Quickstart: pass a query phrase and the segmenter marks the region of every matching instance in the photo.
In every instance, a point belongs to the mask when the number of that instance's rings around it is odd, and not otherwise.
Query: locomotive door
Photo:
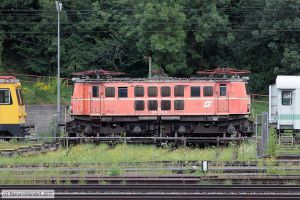
[[[229,87],[228,89],[229,84],[223,83],[219,83],[221,84],[217,84],[217,97],[218,101],[217,106],[217,112],[220,114],[228,114],[229,110]]]
[[[101,109],[101,92],[99,86],[100,85],[92,85],[91,91],[90,106],[91,115],[100,115]]]
[[[279,124],[285,126],[283,125],[287,125],[289,126],[294,125],[294,103],[296,102],[295,99],[294,90],[282,90],[281,92],[280,90],[279,96],[281,96],[279,104],[280,105],[278,111],[279,109]]]

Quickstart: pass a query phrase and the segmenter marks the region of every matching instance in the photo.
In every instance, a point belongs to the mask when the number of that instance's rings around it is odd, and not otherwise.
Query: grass
[[[34,143],[30,142],[23,142],[21,143],[16,140],[12,140],[8,142],[3,140],[0,140],[0,149],[16,149],[22,146],[30,146]]]
[[[38,155],[22,157],[20,156],[9,158],[0,158],[0,164],[34,163],[93,163],[98,162],[105,163],[112,162],[110,163],[127,162],[141,162],[164,161],[174,161],[205,160],[210,160],[231,161],[235,148],[238,148],[238,153],[237,160],[251,160],[256,159],[256,147],[255,143],[247,143],[239,147],[230,146],[226,148],[222,148],[219,156],[216,159],[216,152],[220,150],[216,147],[202,148],[179,148],[175,150],[171,150],[170,148],[158,148],[154,146],[146,145],[130,145],[124,144],[118,145],[114,148],[109,148],[106,144],[96,145],[88,144],[75,146],[70,149],[62,149],[42,155]]]
[[[262,98],[256,99],[252,102],[252,114],[254,118],[257,114],[261,114],[263,112],[268,112],[269,106],[270,105],[266,102],[268,102],[268,98],[264,98],[266,97]]]

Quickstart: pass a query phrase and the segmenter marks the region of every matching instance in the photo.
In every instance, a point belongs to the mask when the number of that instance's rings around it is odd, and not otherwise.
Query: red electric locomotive
[[[102,70],[89,71],[81,74],[86,76],[74,79],[74,90],[71,102],[71,113],[73,120],[67,124],[67,131],[69,135],[73,136],[79,133],[88,136],[113,136],[170,137],[184,136],[187,137],[219,137],[248,136],[252,134],[252,124],[249,118],[251,101],[246,89],[247,78],[239,78],[238,74],[249,73],[246,71],[220,68],[214,71],[204,71],[199,73],[212,75],[217,74],[232,74],[231,78],[212,78],[214,77],[184,79],[170,78],[137,79],[123,78],[89,78],[88,75],[115,75],[111,72]]]

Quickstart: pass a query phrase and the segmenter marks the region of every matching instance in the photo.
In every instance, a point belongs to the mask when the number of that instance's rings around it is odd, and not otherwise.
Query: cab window
[[[0,105],[7,105],[12,104],[10,91],[7,89],[0,89]]]
[[[99,97],[99,86],[92,86],[92,97]]]
[[[292,105],[292,91],[282,91],[282,105],[286,105],[287,106]]]
[[[227,96],[227,91],[226,84],[220,84],[220,96]]]

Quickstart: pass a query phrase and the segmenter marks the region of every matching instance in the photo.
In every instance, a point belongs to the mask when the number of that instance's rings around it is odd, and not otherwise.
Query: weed
[[[276,156],[277,150],[277,138],[276,131],[273,129],[271,129],[269,135],[270,133],[269,137],[268,150],[267,148],[268,155],[272,156]]]
[[[86,144],[74,146],[68,149],[61,148],[54,152],[48,152],[48,153],[24,157],[19,156],[10,158],[0,158],[0,164],[37,163],[55,163],[59,162],[64,163],[91,163],[98,162],[105,163],[112,162],[110,163],[127,162],[141,162],[164,161],[183,161],[196,160],[200,161],[204,160],[231,161],[234,148],[231,146],[226,147],[186,148],[181,147],[172,151],[164,148],[156,148],[155,146],[145,145],[133,145],[125,144],[117,145],[115,148],[111,149],[105,144],[96,145]],[[244,144],[244,151],[240,151],[242,147],[239,147],[239,151],[244,153],[244,155],[238,154],[237,160],[251,160],[256,159],[255,143],[249,143]],[[221,152],[217,160],[215,156],[217,151]],[[8,143],[3,143],[7,144],[11,145]]]
[[[109,176],[119,176],[121,173],[121,169],[120,169],[117,167],[112,167],[108,173]]]
[[[223,184],[226,185],[232,185],[232,180],[228,179],[226,179]]]

